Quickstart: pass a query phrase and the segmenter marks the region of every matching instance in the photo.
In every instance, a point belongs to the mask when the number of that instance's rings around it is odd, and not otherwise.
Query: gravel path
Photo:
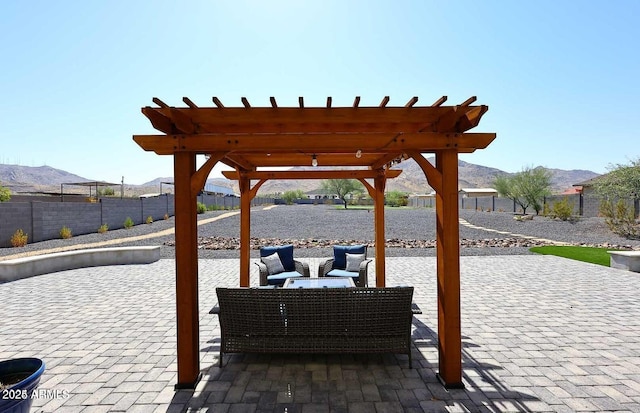
[[[541,216],[529,221],[515,221],[511,213],[485,212],[470,210],[460,210],[460,217],[464,222],[460,227],[461,255],[503,255],[530,254],[528,244],[521,244],[524,240],[512,234],[518,234],[571,243],[626,245],[640,248],[640,241],[629,241],[610,232],[601,218],[585,218],[572,222],[554,221]],[[374,237],[373,211],[351,209],[345,210],[323,205],[294,205],[271,208],[253,208],[251,215],[251,236],[272,243],[276,237],[283,240],[339,240],[359,242],[372,242]],[[171,231],[175,224],[174,217],[149,224],[138,225],[132,228],[77,236],[67,240],[58,239],[30,244],[23,248],[0,248],[0,257],[5,257],[39,252],[56,248],[84,248],[102,246],[94,244],[118,240],[114,246],[149,245],[161,245],[161,258],[175,258],[173,233],[155,236],[163,231]],[[385,235],[389,245],[400,245],[404,247],[387,248],[386,256],[435,256],[435,248],[407,248],[411,243],[432,244],[435,239],[435,209],[429,208],[415,209],[391,209],[386,209],[386,230]],[[239,238],[239,212],[213,211],[199,216],[199,222],[216,220],[197,227],[202,241],[209,240],[213,237],[223,237],[229,244],[229,238]],[[199,258],[239,258],[239,251],[234,249],[215,250],[202,248],[203,242],[199,252]],[[296,248],[296,257],[327,257],[331,255],[331,247],[327,245],[322,247]],[[466,227],[464,221],[472,225],[487,228],[494,231]],[[489,247],[466,246],[480,241],[484,245],[497,245]],[[251,257],[258,257],[258,251],[252,250]],[[132,240],[126,238],[152,236],[152,237]]]

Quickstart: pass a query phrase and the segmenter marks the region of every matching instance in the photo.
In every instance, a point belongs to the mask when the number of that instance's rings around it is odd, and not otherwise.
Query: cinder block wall
[[[18,229],[22,229],[28,236],[28,242],[32,242],[33,229],[31,215],[31,202],[0,202],[0,247],[11,247],[11,237]]]
[[[50,239],[60,238],[60,230],[65,226],[69,228],[73,235],[78,235],[96,232],[100,226],[100,218],[101,208],[100,204],[94,203],[80,203],[76,202],[70,203],[55,203],[35,202],[31,203],[33,218],[33,236],[29,239],[33,242],[37,242]]]
[[[113,198],[101,198],[99,203],[79,202],[8,202],[0,203],[0,247],[11,247],[11,238],[17,229],[22,229],[28,236],[28,243],[60,238],[60,230],[66,225],[71,231],[73,235],[79,235],[97,232],[102,224],[107,224],[110,229],[116,229],[123,228],[126,217],[130,217],[136,225],[144,223],[149,215],[154,221],[163,219],[165,214],[174,216],[174,195],[164,195],[159,197],[145,198],[129,198],[125,199]]]

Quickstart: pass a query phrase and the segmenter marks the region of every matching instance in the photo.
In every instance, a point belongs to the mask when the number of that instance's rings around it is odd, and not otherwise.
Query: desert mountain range
[[[15,165],[0,164],[0,185],[8,188],[14,193],[59,193],[61,183],[68,183],[85,182],[90,180],[69,172],[47,166],[34,167]],[[393,167],[396,169],[403,169],[403,173],[397,178],[387,181],[387,190],[397,190],[410,193],[427,193],[431,190],[421,169],[414,160],[407,160]],[[459,188],[484,188],[491,187],[496,176],[511,174],[496,168],[478,165],[459,160]],[[574,170],[548,169],[553,173],[552,188],[553,193],[560,193],[578,183],[592,178],[599,175],[594,172],[586,170]],[[320,187],[320,181],[314,180],[276,180],[267,182],[260,188],[259,195],[263,195],[299,189],[308,192],[316,190]],[[173,177],[160,177],[140,185],[130,185],[125,183],[125,195],[138,195],[144,193],[159,192],[161,182],[173,182]],[[213,178],[206,181],[212,184],[229,187],[238,193],[238,186],[236,181],[231,181],[224,178]],[[86,187],[65,187],[65,193],[87,193]],[[167,185],[163,187],[163,192],[172,191],[173,186]],[[431,163],[435,163],[433,158],[428,158]],[[310,167],[300,167],[299,169],[310,169]],[[112,188],[118,193],[120,188]]]

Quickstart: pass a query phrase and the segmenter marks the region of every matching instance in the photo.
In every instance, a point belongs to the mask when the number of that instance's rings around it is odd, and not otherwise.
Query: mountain
[[[0,164],[0,185],[7,187],[14,193],[59,192],[61,183],[78,182],[85,182],[90,180],[74,174],[47,166],[34,167]],[[409,159],[393,167],[403,171],[398,178],[390,179],[387,183],[387,189],[411,193],[427,193],[431,190],[421,169],[414,160]],[[512,175],[500,169],[469,163],[459,160],[459,188],[474,188],[491,187],[496,175]],[[595,172],[584,170],[574,170],[548,169],[553,173],[552,184],[552,191],[557,194],[573,186],[571,185],[599,176]],[[258,195],[280,193],[290,190],[302,189],[306,193],[320,189],[320,180],[275,180],[266,182],[260,189]],[[140,185],[125,185],[125,195],[139,195],[143,193],[158,193],[162,187],[162,192],[173,192],[173,186],[165,183],[174,181],[172,177],[161,177]],[[207,183],[233,188],[234,192],[239,193],[238,181],[231,181],[224,178],[210,178]],[[85,189],[69,187],[68,192],[84,193]],[[313,167],[298,167],[293,170],[307,170]],[[435,161],[432,156],[429,160],[433,165]]]

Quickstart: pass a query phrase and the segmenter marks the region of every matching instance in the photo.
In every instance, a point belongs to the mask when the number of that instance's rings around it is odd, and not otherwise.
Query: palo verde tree
[[[494,181],[494,187],[500,195],[513,200],[516,204],[520,206],[525,214],[528,207],[532,207],[538,215],[543,208],[544,197],[551,194],[551,183],[552,173],[548,170],[542,167],[525,167],[519,172],[512,175],[501,175],[496,177]]]
[[[600,211],[605,218],[607,224],[614,233],[630,238],[636,238],[640,237],[640,224],[638,224],[637,219],[639,213],[640,193],[640,157],[627,164],[618,164],[614,166],[610,166],[608,173],[597,178],[593,182],[593,186],[596,193],[604,199],[600,206]],[[631,210],[625,200],[633,200],[633,209]],[[614,205],[616,199],[619,201]]]
[[[364,186],[358,180],[354,179],[330,179],[321,181],[321,185],[322,189],[328,193],[337,195],[340,200],[342,200],[345,210],[347,207],[347,197],[350,195],[362,192],[364,191]]]

